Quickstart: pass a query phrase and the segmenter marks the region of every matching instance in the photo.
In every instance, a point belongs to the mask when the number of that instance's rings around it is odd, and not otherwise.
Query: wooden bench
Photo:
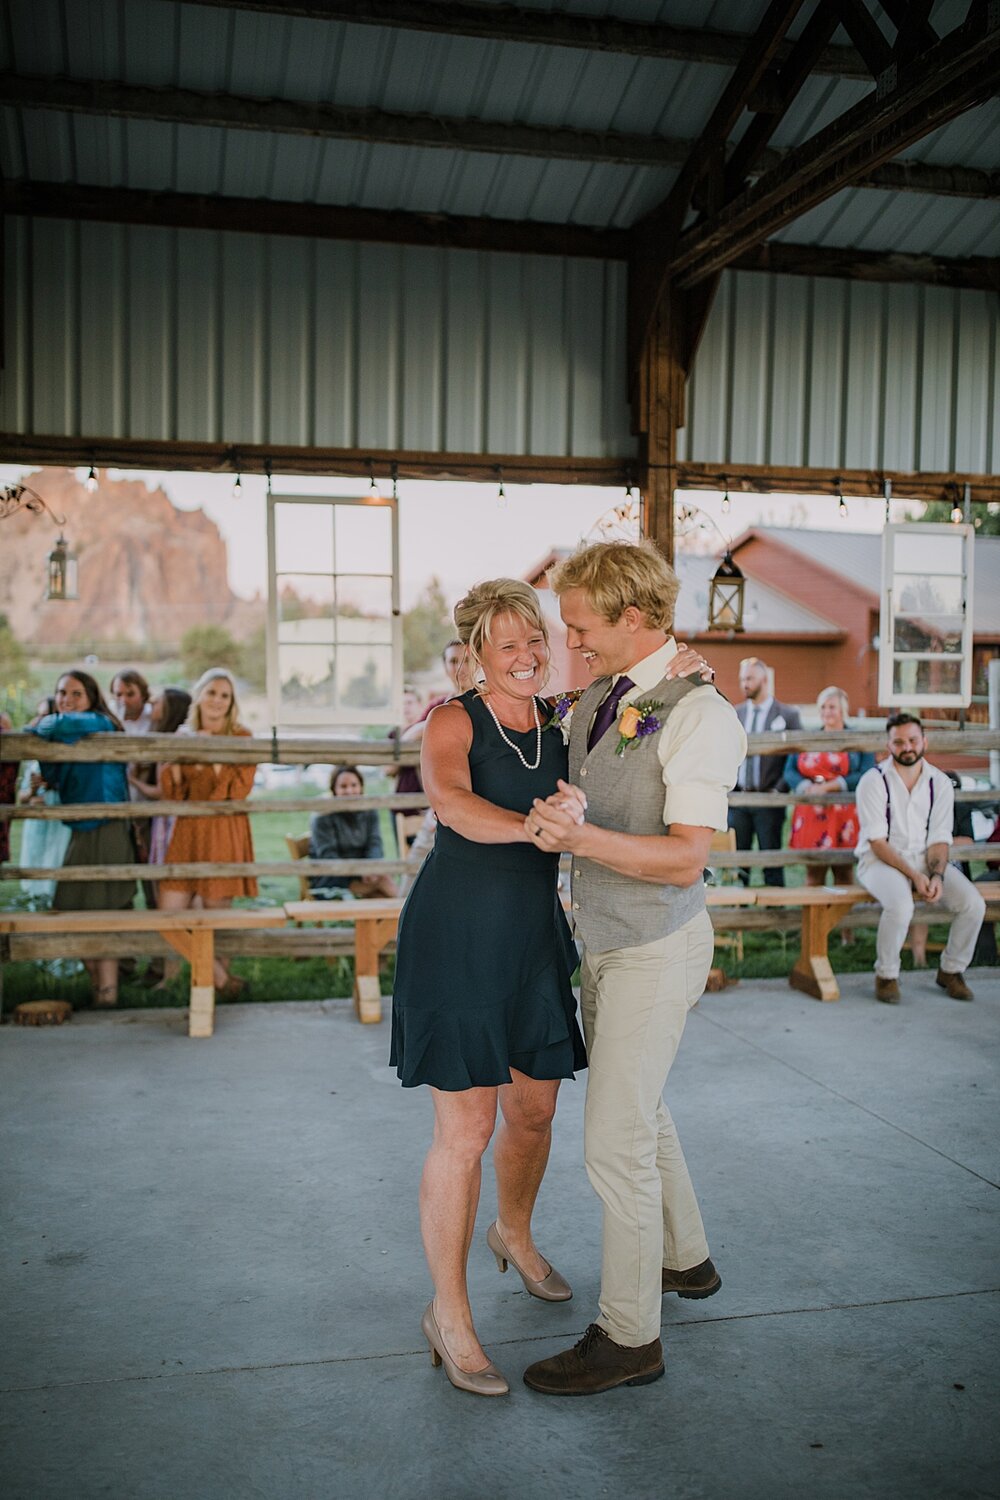
[[[768,887],[746,888],[754,891],[756,909],[802,909],[802,931],[799,955],[789,975],[789,982],[793,987],[822,1001],[834,1001],[840,998],[839,984],[830,964],[828,953],[828,937],[845,915],[857,906],[878,906],[873,897],[860,885],[821,887]],[[947,916],[938,905],[918,904],[914,920],[933,922]],[[983,882],[976,885],[989,906],[1000,901],[1000,882]]]
[[[382,1020],[382,1005],[379,975],[379,959],[385,947],[396,939],[399,917],[403,904],[402,898],[366,899],[331,901],[312,900],[286,903],[284,909],[287,918],[293,922],[352,923],[354,927],[354,955],[355,969],[354,996],[356,1012],[361,1023],[374,1024]]]
[[[0,913],[0,934],[11,935],[95,934],[110,933],[122,934],[159,933],[191,966],[189,1036],[200,1038],[213,1035],[215,997],[213,973],[215,933],[222,930],[231,931],[273,926],[276,912],[263,909],[206,909],[171,912],[144,910]]]

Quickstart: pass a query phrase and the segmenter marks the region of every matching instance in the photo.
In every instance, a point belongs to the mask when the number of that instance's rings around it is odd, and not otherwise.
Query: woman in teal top
[[[94,733],[122,732],[122,725],[106,703],[95,679],[85,672],[75,670],[60,677],[56,691],[56,713],[43,718],[30,729],[43,740],[71,745]],[[44,762],[41,758],[40,772],[45,785],[57,792],[63,805],[78,803],[129,802],[125,764],[94,762]],[[73,822],[63,867],[78,865],[134,864],[136,858],[130,823],[124,819],[87,819]],[[93,882],[58,881],[53,902],[55,910],[100,910],[130,908],[136,892],[135,881],[107,879]],[[117,1004],[118,960],[96,960],[85,963],[94,985],[95,1005],[109,1007]]]

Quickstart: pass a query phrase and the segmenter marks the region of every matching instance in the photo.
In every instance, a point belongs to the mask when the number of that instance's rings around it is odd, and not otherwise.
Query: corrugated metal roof
[[[705,124],[729,74],[723,67],[555,46],[533,45],[185,4],[180,0],[4,0],[6,25],[0,27],[2,65],[23,73],[100,79],[387,110],[692,140]],[[299,138],[153,122],[59,115],[40,109],[6,108],[0,138],[0,165],[8,178],[334,203],[364,207],[626,227],[667,195],[676,170]],[[847,191],[782,231],[780,237],[803,243],[956,255],[997,253],[1000,240],[995,204],[866,190]],[[532,6],[751,35],[767,9],[765,0],[571,0],[532,0]],[[1000,106],[995,100],[938,130],[905,152],[913,160],[995,169],[1000,158]],[[812,77],[779,125],[773,145],[790,149],[872,90],[871,82],[843,77]],[[944,32],[965,19],[961,0],[938,0],[931,20]],[[789,33],[794,36],[810,14],[806,6]]]
[[[878,599],[881,591],[881,554],[882,540],[879,534],[799,528],[755,527],[753,532],[782,543],[807,557],[813,562],[860,585]],[[977,536],[974,546],[973,625],[975,635],[982,636],[1000,635],[1000,537]]]

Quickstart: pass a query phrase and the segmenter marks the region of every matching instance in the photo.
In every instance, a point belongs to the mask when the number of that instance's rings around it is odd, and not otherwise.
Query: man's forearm
[[[887,839],[871,840],[870,847],[871,851],[882,862],[899,871],[911,882],[921,873],[914,869],[897,850],[893,848]]]
[[[928,876],[942,876],[947,866],[950,847],[947,843],[938,843],[929,846],[927,852],[927,870]]]

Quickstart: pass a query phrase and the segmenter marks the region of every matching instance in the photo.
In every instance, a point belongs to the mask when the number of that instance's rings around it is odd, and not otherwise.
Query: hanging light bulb
[[[365,497],[366,503],[373,504],[380,504],[382,499],[374,474],[374,466],[370,460],[370,478],[369,487]]]
[[[96,492],[98,488],[98,479],[95,467],[91,464],[85,484],[86,491],[92,494]]]
[[[956,500],[952,508],[950,515],[951,521],[956,524],[960,524],[963,519],[963,512],[961,504]]]
[[[731,507],[730,497],[728,491],[725,491],[721,505],[722,514],[727,515],[730,513]]]
[[[237,473],[232,489],[232,498],[238,500],[242,497],[242,485],[241,474]]]
[[[392,494],[393,503],[398,502],[398,464],[394,461],[391,466]]]
[[[502,470],[499,466],[496,471],[498,478],[498,486],[497,505],[498,509],[505,509],[507,502],[505,492]]]

